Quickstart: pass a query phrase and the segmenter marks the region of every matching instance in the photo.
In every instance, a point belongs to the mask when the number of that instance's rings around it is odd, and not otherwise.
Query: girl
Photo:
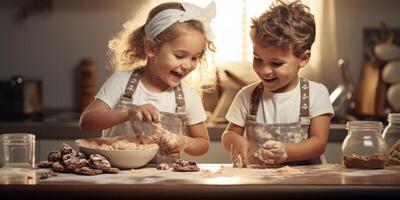
[[[231,151],[233,159],[234,166],[243,167],[249,164],[265,165],[280,164],[316,164],[324,162],[323,156],[329,132],[330,120],[333,114],[333,110],[326,87],[321,84],[301,78],[298,74],[299,70],[307,64],[311,55],[311,47],[315,37],[315,23],[312,14],[307,11],[307,7],[297,1],[287,4],[278,0],[270,9],[258,18],[254,19],[251,29],[251,36],[253,43],[253,68],[261,80],[260,82],[247,86],[240,91],[235,98],[226,116],[229,123],[222,137],[222,142],[227,150]],[[246,129],[246,137],[242,137]]]
[[[81,130],[92,131],[104,130],[102,137],[110,137],[128,134],[135,135],[142,133],[156,132],[163,128],[170,132],[178,133],[187,128],[187,135],[181,134],[172,134],[165,138],[162,143],[169,148],[163,152],[169,155],[178,154],[183,151],[191,155],[201,155],[207,152],[209,145],[209,138],[207,129],[205,125],[206,115],[199,95],[195,89],[181,84],[181,82],[188,74],[194,70],[203,57],[207,49],[214,50],[212,42],[213,37],[209,23],[215,15],[215,6],[213,2],[205,9],[186,3],[164,3],[152,9],[149,14],[145,24],[129,34],[122,32],[120,36],[128,35],[126,40],[115,39],[109,44],[115,57],[114,67],[131,66],[140,62],[145,62],[144,66],[137,67],[130,71],[116,71],[111,76],[102,86],[95,99],[83,112],[80,119]],[[181,130],[172,130],[175,126]],[[129,30],[125,26],[125,32]],[[165,149],[161,145],[159,149]]]

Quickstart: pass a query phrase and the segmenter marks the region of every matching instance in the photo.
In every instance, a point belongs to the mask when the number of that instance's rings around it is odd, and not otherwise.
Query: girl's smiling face
[[[261,79],[265,89],[271,92],[277,93],[281,93],[289,91],[294,88],[297,84],[299,78],[298,73],[299,69],[307,64],[310,56],[310,51],[308,50],[299,58],[292,53],[291,49],[287,50],[279,48],[273,46],[269,46],[265,47],[261,43],[254,39],[254,33],[252,33],[253,45],[253,68],[256,73]]]
[[[148,51],[149,60],[148,65],[150,74],[149,80],[151,84],[157,86],[162,91],[170,87],[175,87],[179,85],[184,77],[194,70],[202,57],[204,53],[206,44],[206,39],[202,33],[194,29],[181,26],[176,26],[177,32],[177,36],[175,39],[166,42],[158,48],[156,47]]]

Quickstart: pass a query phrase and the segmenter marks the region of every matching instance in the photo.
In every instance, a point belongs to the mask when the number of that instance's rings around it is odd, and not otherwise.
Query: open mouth
[[[275,77],[273,78],[263,78],[264,82],[269,83],[270,83],[278,79],[279,78]]]
[[[179,80],[183,78],[184,75],[182,75],[184,74],[176,71],[171,71],[171,73],[175,78]]]

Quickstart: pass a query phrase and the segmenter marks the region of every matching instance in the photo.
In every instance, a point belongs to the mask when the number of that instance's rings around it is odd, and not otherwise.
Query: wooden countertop
[[[174,172],[170,170],[165,171],[157,170],[153,167],[149,167],[132,170],[123,170],[118,174],[105,174],[94,176],[81,176],[73,174],[63,174],[43,180],[39,179],[39,174],[48,169],[33,170],[11,169],[0,169],[0,193],[2,197],[19,199],[28,197],[43,198],[51,196],[57,199],[150,199],[158,198],[191,199],[217,198],[222,199],[242,198],[283,199],[336,199],[357,198],[380,199],[387,197],[399,199],[400,195],[400,167],[390,167],[379,170],[361,170],[344,168],[340,165],[331,165],[299,166],[289,168],[261,169],[241,169],[233,168],[228,164],[200,164],[201,172]]]

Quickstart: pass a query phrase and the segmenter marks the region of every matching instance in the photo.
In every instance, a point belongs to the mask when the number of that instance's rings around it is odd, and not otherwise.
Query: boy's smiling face
[[[292,52],[290,47],[288,51],[282,48],[278,48],[273,46],[263,46],[261,42],[257,41],[254,37],[254,29],[251,34],[253,41],[253,68],[257,74],[261,79],[265,89],[271,92],[277,93],[281,93],[289,91],[293,89],[297,85],[298,79],[298,75],[299,69],[307,64],[309,60],[310,56],[310,51],[308,50],[298,59]]]

